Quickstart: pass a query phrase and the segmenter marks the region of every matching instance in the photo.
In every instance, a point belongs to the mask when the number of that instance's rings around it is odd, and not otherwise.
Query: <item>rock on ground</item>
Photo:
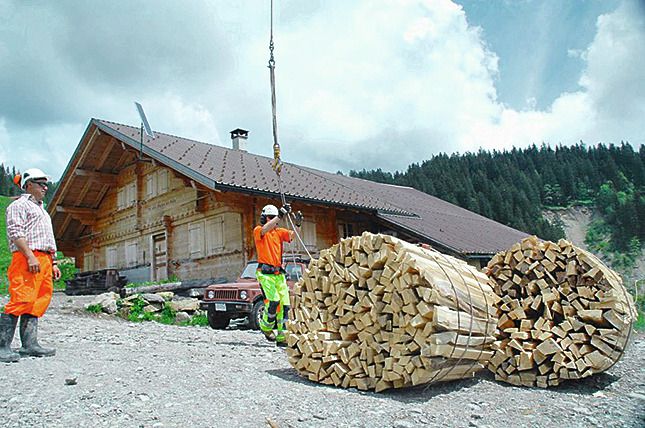
[[[645,372],[642,356],[645,352],[645,337],[637,336],[622,361],[605,373],[548,390],[523,388],[495,382],[485,371],[476,378],[419,388],[378,393],[339,389],[313,383],[299,377],[289,365],[284,352],[265,341],[259,332],[233,329],[218,331],[205,327],[179,327],[150,322],[132,323],[105,314],[91,315],[82,309],[92,297],[70,297],[57,293],[50,309],[39,324],[41,344],[57,348],[56,356],[49,358],[26,358],[15,364],[0,364],[0,418],[3,427],[141,427],[266,427],[270,424],[280,427],[411,427],[424,426],[485,427],[516,426],[545,427],[641,427],[645,425]]]

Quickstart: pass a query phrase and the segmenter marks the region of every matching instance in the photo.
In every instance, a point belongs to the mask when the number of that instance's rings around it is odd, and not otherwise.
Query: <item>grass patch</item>
[[[89,305],[86,309],[87,312],[92,313],[99,314],[97,313],[102,313],[102,306],[99,304],[92,304],[94,305]]]
[[[190,320],[179,323],[179,325],[184,326],[208,326],[208,322],[207,315],[201,314],[199,315],[194,315]]]
[[[644,332],[645,330],[645,314],[643,311],[639,311],[638,316],[638,318],[634,325],[634,329],[640,332]]]
[[[176,312],[172,307],[169,302],[165,302],[163,308],[160,312],[147,312],[143,309],[149,304],[140,296],[133,301],[133,305],[129,307],[128,320],[133,322],[154,321],[164,324],[171,325],[175,324],[176,318]]]
[[[129,308],[128,320],[133,322],[150,321],[155,320],[155,314],[151,312],[145,312],[143,307],[147,306],[147,302],[143,298],[139,296],[133,301],[133,305]]]
[[[135,288],[153,285],[156,285],[170,283],[179,282],[179,278],[177,276],[173,275],[168,278],[169,279],[155,281],[133,282],[129,283],[124,286],[127,288]]]
[[[0,294],[4,295],[8,294],[8,286],[7,269],[11,262],[12,255],[9,249],[9,246],[6,237],[6,216],[5,214],[7,206],[13,201],[10,197],[0,196]]]
[[[163,324],[175,324],[176,311],[172,307],[169,302],[165,302],[163,309],[159,315],[157,321]]]
[[[128,307],[127,318],[124,313],[120,312],[121,316],[133,322],[153,321],[168,325],[193,326],[208,326],[208,320],[205,313],[198,313],[189,320],[177,323],[176,318],[176,312],[172,307],[170,302],[165,302],[161,311],[155,312],[146,312],[144,309],[147,305],[146,301],[139,295],[136,299],[132,301],[132,305]],[[121,300],[117,300],[117,304],[121,309],[125,308]]]
[[[644,280],[640,280],[635,283],[636,293],[635,303],[638,313],[638,317],[633,327],[638,331],[643,332],[645,331],[645,278]]]
[[[66,286],[66,281],[74,278],[76,274],[79,270],[75,265],[75,260],[69,257],[65,257],[62,252],[58,252],[56,258],[57,258],[58,266],[61,272],[61,277],[58,281],[54,281],[54,290],[65,290]]]

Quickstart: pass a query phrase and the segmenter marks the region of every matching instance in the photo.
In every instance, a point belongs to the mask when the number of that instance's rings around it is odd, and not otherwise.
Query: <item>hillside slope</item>
[[[585,237],[590,223],[600,215],[595,210],[588,207],[574,207],[558,210],[548,210],[544,212],[544,216],[551,222],[557,222],[562,225],[565,232],[566,238],[577,246],[593,253],[600,258],[606,263],[611,266],[603,255],[589,249],[585,243]],[[645,254],[641,254],[641,257],[637,259],[635,267],[631,272],[626,272],[614,267],[613,268],[619,272],[627,283],[625,285],[632,290],[633,281],[645,278]]]
[[[0,196],[0,294],[5,294],[8,286],[8,281],[6,276],[6,272],[11,260],[11,254],[8,247],[8,243],[6,237],[6,220],[5,211],[12,199],[10,197]]]
[[[593,241],[592,248],[611,254],[617,265],[631,268],[635,257],[645,246],[645,198],[645,146],[636,149],[627,143],[589,146],[582,143],[569,147],[559,145],[553,148],[545,144],[507,151],[479,151],[475,153],[434,154],[431,159],[409,165],[405,171],[391,173],[380,169],[369,171],[350,171],[351,176],[382,182],[413,187],[512,227],[554,242],[565,236],[562,228],[545,220],[542,214],[544,209],[582,205],[592,207],[603,217],[594,220],[589,230]]]

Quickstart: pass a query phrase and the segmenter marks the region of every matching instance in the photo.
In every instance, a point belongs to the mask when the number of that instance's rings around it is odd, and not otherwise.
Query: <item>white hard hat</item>
[[[43,171],[37,168],[29,168],[22,173],[20,177],[20,187],[24,189],[28,181],[42,179],[50,180],[50,177],[46,175]]]
[[[278,216],[279,212],[277,207],[273,205],[270,204],[263,207],[261,215],[266,216]]]

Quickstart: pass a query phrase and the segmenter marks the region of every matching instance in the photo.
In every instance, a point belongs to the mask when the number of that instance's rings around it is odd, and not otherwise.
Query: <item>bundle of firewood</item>
[[[501,298],[498,308],[498,339],[495,343],[495,352],[488,365],[496,378],[517,385],[545,387],[557,385],[563,380],[583,378],[608,369],[622,356],[631,332],[631,325],[637,316],[632,297],[623,286],[621,278],[591,254],[562,239],[557,243],[541,241],[530,236],[507,251],[495,255],[487,266],[487,273],[495,282],[495,291]]]
[[[490,279],[465,262],[432,250],[413,245],[390,236],[366,233],[360,236],[348,238],[321,253],[319,259],[311,261],[309,268],[296,287],[293,302],[293,320],[289,324],[288,349],[289,362],[304,376],[319,383],[377,391],[469,377],[484,366],[493,355],[491,350],[497,324],[496,305],[500,299],[493,291]]]

